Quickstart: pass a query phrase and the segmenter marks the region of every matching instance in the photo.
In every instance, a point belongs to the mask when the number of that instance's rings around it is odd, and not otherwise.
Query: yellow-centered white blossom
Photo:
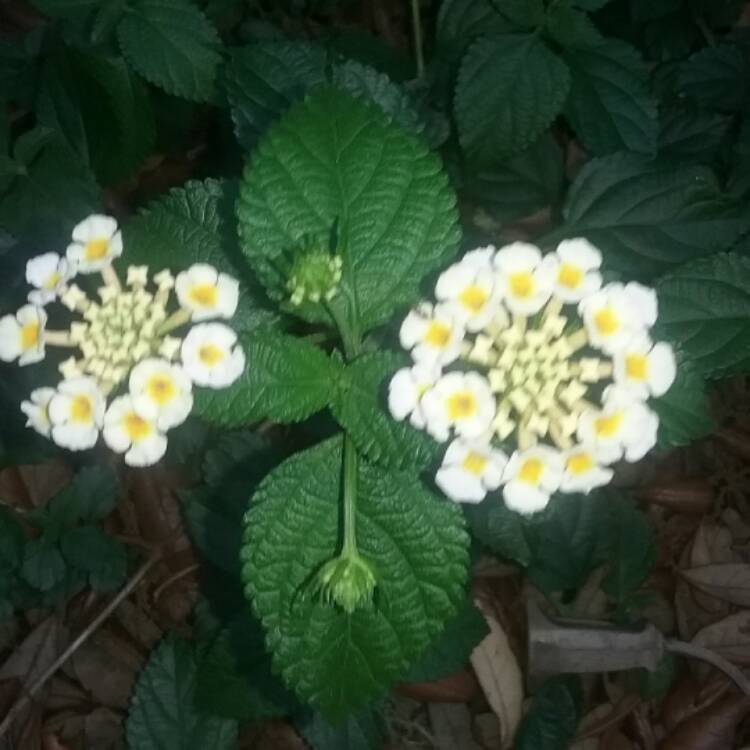
[[[48,405],[48,414],[51,425],[51,435],[55,443],[71,450],[84,450],[95,446],[103,420],[105,409],[105,399],[96,381],[90,377],[78,377],[62,381],[58,386]]]
[[[135,411],[132,399],[128,394],[114,399],[107,410],[102,431],[105,443],[116,453],[124,453],[125,464],[138,467],[152,465],[163,457],[167,447],[167,438],[157,427],[154,421],[145,419]]]
[[[200,321],[218,317],[231,318],[236,310],[239,297],[239,285],[236,279],[224,273],[220,273],[213,266],[199,262],[176,276],[175,289],[179,302],[184,309],[191,311],[193,320]]]
[[[539,312],[549,299],[553,288],[553,280],[549,270],[542,265],[542,254],[539,248],[534,245],[523,242],[515,242],[498,250],[494,257],[498,290],[508,309],[515,314],[526,316]]]
[[[612,470],[600,465],[594,450],[586,446],[579,444],[563,453],[565,465],[560,487],[561,491],[571,493],[577,492],[586,494],[595,488],[603,486],[609,483],[614,475]]]
[[[400,331],[401,346],[410,351],[415,362],[429,366],[444,366],[456,360],[459,355],[464,335],[464,327],[448,305],[442,304],[434,305],[423,303],[409,313],[403,322]]]
[[[556,251],[545,256],[542,262],[542,266],[552,279],[554,296],[564,303],[577,303],[598,290],[603,283],[599,270],[602,260],[601,252],[584,238],[563,241],[558,245]]]
[[[415,364],[414,366],[400,369],[394,375],[389,384],[388,403],[390,412],[394,419],[401,421],[409,417],[410,423],[416,428],[421,429],[425,428],[425,417],[420,405],[422,397],[437,381],[441,373],[439,367],[420,364]]]
[[[66,253],[68,261],[73,264],[79,273],[88,274],[100,271],[111,265],[112,261],[121,255],[123,248],[122,237],[115,219],[104,215],[95,214],[82,221],[74,228],[72,237],[73,241],[68,246]]]
[[[650,396],[659,397],[665,394],[676,378],[676,362],[673,350],[669,344],[662,342],[654,344],[646,333],[638,333],[623,348],[613,355],[615,384],[644,400]]]
[[[49,417],[48,410],[49,404],[56,392],[54,388],[42,387],[34,390],[30,395],[30,400],[23,401],[21,405],[21,411],[26,415],[27,419],[26,426],[32,428],[45,437],[50,437],[52,426]]]
[[[184,422],[193,406],[192,382],[183,368],[164,359],[148,358],[138,363],[130,373],[129,390],[135,412],[145,420],[154,421],[159,430],[165,431]]]
[[[6,362],[17,360],[22,366],[34,363],[43,359],[45,355],[45,343],[44,334],[47,318],[45,310],[41,307],[29,304],[22,307],[13,315],[7,315],[0,318],[0,359]]]
[[[75,270],[66,258],[61,258],[57,253],[49,252],[30,259],[26,265],[26,282],[36,288],[28,294],[29,302],[34,305],[43,306],[54,300],[65,290],[67,282],[74,276]]]
[[[436,484],[449,498],[457,502],[468,503],[480,503],[489,491],[496,490],[500,485],[508,458],[506,454],[500,450],[493,448],[485,441],[467,441],[459,438],[451,442],[443,458],[443,462],[435,477]]]
[[[237,334],[229,327],[220,323],[207,323],[194,326],[187,335],[181,345],[181,361],[186,373],[195,384],[212,388],[223,388],[229,386],[245,371],[245,357],[244,352],[238,342]]]
[[[562,481],[564,469],[564,458],[560,451],[545,445],[537,445],[522,451],[516,451],[510,458],[503,474],[503,497],[507,507],[524,515],[529,515],[544,509],[549,502],[551,495],[559,489]]]

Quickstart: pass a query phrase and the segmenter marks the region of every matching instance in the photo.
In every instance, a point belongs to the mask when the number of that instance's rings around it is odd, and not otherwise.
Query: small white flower
[[[658,397],[666,393],[676,378],[676,363],[673,349],[669,344],[662,342],[654,344],[646,333],[636,335],[623,349],[613,355],[615,383],[642,399],[646,399],[650,396]]]
[[[435,477],[436,484],[451,499],[458,502],[477,503],[484,499],[488,491],[496,490],[500,485],[505,467],[508,461],[506,454],[489,446],[486,442],[469,442],[458,438],[450,444],[444,456],[442,465]]]
[[[467,373],[453,372],[442,376],[433,387],[423,395],[420,405],[425,419],[427,431],[440,443],[448,439],[451,428],[455,428],[457,434],[469,440],[476,440],[488,433],[496,412],[496,403],[488,382],[484,377],[474,372]]]
[[[128,286],[141,288],[147,285],[148,277],[148,266],[142,265],[144,266],[130,266],[127,270],[126,282]]]
[[[523,451],[516,451],[511,457],[505,469],[503,477],[503,495],[506,506],[510,509],[522,514],[527,515],[540,511],[546,507],[552,494],[560,488],[565,464],[562,454],[553,448],[541,444]]]
[[[615,283],[609,284],[597,292],[583,299],[579,305],[579,312],[582,316],[591,343],[608,354],[612,354],[624,348],[633,337],[656,322],[657,312],[657,300],[655,291],[635,282],[631,282],[626,285]]]
[[[213,388],[223,388],[231,384],[245,371],[245,354],[237,339],[237,334],[229,327],[220,323],[208,323],[194,326],[185,337],[181,347],[181,360],[187,374],[194,383]]]
[[[459,354],[464,335],[464,327],[447,305],[432,305],[423,301],[404,318],[400,331],[400,341],[402,346],[411,352],[414,361],[427,366],[446,365],[455,360]]]
[[[113,260],[122,254],[123,245],[121,233],[118,229],[117,221],[111,217],[98,214],[94,214],[78,224],[73,231],[72,237],[73,241],[68,247],[66,253],[68,261],[77,267],[78,271],[85,274],[100,271],[111,264]]]
[[[564,453],[565,467],[560,489],[564,492],[569,493],[578,492],[587,494],[593,489],[607,484],[611,481],[614,472],[610,469],[600,466],[594,452],[582,445],[578,445]]]
[[[44,339],[44,330],[47,319],[46,313],[42,307],[31,305],[25,305],[19,309],[15,315],[6,315],[0,319],[0,359],[8,363],[18,358],[20,366],[34,363],[42,360],[45,354]]]
[[[410,422],[416,429],[423,429],[425,425],[425,418],[420,403],[422,397],[435,383],[441,374],[439,367],[417,364],[410,368],[403,368],[397,371],[389,383],[388,402],[390,412],[394,419],[401,421],[410,416]]]
[[[57,253],[49,252],[35,257],[29,260],[26,265],[26,279],[28,283],[37,288],[29,293],[28,298],[31,303],[38,306],[42,306],[52,301],[64,290],[66,283],[74,274],[73,266],[65,258],[61,258]]]
[[[576,303],[595,292],[601,287],[602,279],[599,270],[602,261],[601,252],[584,238],[578,238],[562,241],[558,246],[555,252],[545,256],[541,263],[553,279],[555,296],[565,303]]]
[[[175,288],[180,305],[192,312],[192,318],[197,321],[218,317],[231,318],[234,314],[237,307],[239,296],[239,284],[237,280],[224,273],[220,273],[211,265],[199,263],[182,272],[176,277]]]
[[[42,387],[34,390],[30,395],[30,401],[23,401],[21,405],[21,410],[27,417],[26,427],[31,427],[40,434],[46,437],[50,437],[51,427],[48,411],[49,404],[56,392],[54,388]]]
[[[659,421],[657,415],[641,401],[625,390],[616,386],[609,386],[605,391],[603,397],[603,406],[601,410],[588,409],[579,416],[577,434],[580,441],[589,446],[601,463],[610,464],[624,458],[629,462],[638,461],[655,445]]]
[[[553,285],[553,278],[549,270],[542,263],[542,255],[540,249],[534,245],[523,242],[515,242],[499,249],[494,258],[494,265],[497,271],[497,279],[501,295],[510,311],[516,314],[526,316],[535,314],[544,306],[551,296]]]
[[[458,320],[471,332],[479,331],[503,310],[499,303],[500,298],[492,268],[495,247],[489,246],[468,252],[458,263],[454,264],[441,274],[436,285],[436,296],[439,301],[447,304]]]
[[[89,377],[77,377],[60,383],[48,406],[48,414],[52,427],[52,437],[55,443],[71,450],[82,450],[90,448],[96,443],[99,431],[103,421],[105,409],[105,400],[95,380]]]
[[[138,363],[130,373],[129,388],[134,408],[137,414],[145,420],[154,421],[158,429],[163,432],[184,422],[193,407],[192,383],[184,369],[163,359],[147,358]]]
[[[132,399],[128,394],[114,399],[106,412],[102,433],[106,444],[116,453],[125,453],[125,463],[131,466],[148,466],[157,463],[165,453],[167,445],[167,438],[157,427],[153,420],[146,420],[135,412]]]

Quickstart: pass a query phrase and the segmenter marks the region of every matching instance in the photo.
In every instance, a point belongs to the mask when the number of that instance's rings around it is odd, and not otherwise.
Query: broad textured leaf
[[[564,47],[574,47],[579,48],[599,45],[602,40],[601,34],[585,12],[583,12],[563,3],[559,3],[549,8],[545,22],[547,32],[554,40]]]
[[[117,34],[124,55],[132,67],[147,80],[173,95],[196,101],[207,101],[214,98],[216,73],[221,59],[219,49],[220,41],[216,30],[203,13],[191,0],[133,0],[117,28]]]
[[[358,449],[373,461],[398,468],[409,465],[424,466],[437,458],[440,447],[427,433],[418,431],[407,422],[398,422],[391,417],[387,405],[387,390],[389,380],[399,368],[408,364],[402,356],[385,352],[364,355],[346,367],[337,383],[337,388],[331,406],[334,415],[343,428],[353,437]]]
[[[508,509],[496,493],[475,506],[466,506],[466,510],[474,536],[495,553],[524,567],[528,566],[532,557],[528,542],[525,535],[523,519],[519,514]]]
[[[612,0],[573,0],[573,5],[583,10],[589,11],[593,11],[598,10],[602,8]]]
[[[473,44],[463,59],[456,88],[454,111],[461,145],[473,162],[481,166],[500,163],[508,156],[522,150],[537,139],[562,109],[571,82],[567,66],[536,35],[508,34],[482,38]]]
[[[301,99],[311,87],[325,83],[326,54],[322,47],[305,42],[295,42],[283,40],[261,40],[233,51],[224,69],[223,82],[239,142],[247,149],[253,149],[261,135],[294,103]]]
[[[560,197],[564,180],[562,152],[552,136],[547,133],[537,142],[503,163],[484,169],[467,168],[462,187],[463,193],[501,221],[505,221],[528,215],[547,206],[555,205]]]
[[[58,18],[78,20],[84,19],[101,4],[100,0],[33,0],[33,5],[45,14],[53,18]]]
[[[327,45],[330,52],[344,60],[356,60],[385,74],[392,80],[398,83],[402,83],[414,79],[416,74],[414,58],[403,49],[394,45],[391,41],[363,30],[361,27],[347,27],[337,28],[335,38],[328,40]]]
[[[241,288],[238,308],[229,325],[239,332],[271,323],[271,315],[262,307],[263,295],[239,250],[234,215],[234,202],[236,198],[236,183],[210,179],[202,181],[190,181],[183,187],[173,189],[163,197],[151,203],[124,226],[123,233],[129,264],[146,264],[151,269],[169,268],[175,275],[195,263],[208,263],[240,280]]]
[[[468,663],[473,649],[485,638],[489,631],[487,622],[482,614],[470,600],[467,598],[456,616],[447,622],[443,631],[430,645],[428,649],[413,666],[404,678],[404,682],[429,682],[441,679],[462,670]]]
[[[69,564],[88,574],[92,587],[99,591],[113,591],[122,585],[127,573],[127,554],[122,542],[106,534],[95,526],[82,526],[64,534],[60,541],[60,547],[64,557]]]
[[[237,722],[202,713],[195,706],[195,690],[196,668],[195,659],[189,644],[173,636],[169,636],[151,654],[136,683],[128,717],[125,725],[129,750],[160,750],[176,748],[184,750],[235,750],[237,741]]]
[[[313,750],[380,750],[384,740],[384,732],[381,719],[373,710],[366,709],[352,714],[342,723],[333,725],[327,722],[320,713],[315,712],[296,722],[299,731]]]
[[[201,389],[195,396],[195,409],[203,418],[226,427],[240,426],[266,418],[279,422],[299,422],[325,407],[333,397],[338,367],[323,351],[304,339],[279,333],[250,333],[240,336],[240,343],[244,350],[248,363],[243,375],[229,387],[219,390]]]
[[[656,150],[657,136],[656,102],[649,92],[647,69],[636,50],[626,43],[615,39],[606,39],[598,45],[567,51],[562,55],[570,70],[571,80],[570,92],[565,107],[565,115],[583,143],[593,154],[605,154],[623,150],[650,154]]]
[[[357,538],[360,551],[378,570],[378,587],[372,608],[363,608],[350,615],[305,593],[313,572],[338,552],[340,504],[341,439],[333,439],[288,459],[261,484],[246,518],[243,575],[247,592],[266,629],[268,646],[288,685],[332,720],[385,693],[391,683],[403,676],[456,612],[463,597],[466,574],[468,540],[459,509],[429,494],[415,476],[380,469],[360,461],[357,507]]]
[[[678,83],[681,93],[694,101],[703,107],[732,112],[739,111],[747,100],[747,92],[746,87],[737,83],[747,79],[750,69],[750,62],[747,51],[739,44],[723,43],[716,46],[709,46],[696,53],[683,63],[679,72]]]
[[[203,459],[202,476],[206,484],[215,486],[228,481],[241,480],[249,484],[258,482],[284,456],[282,447],[268,436],[254,431],[222,431],[211,444]]]
[[[658,152],[660,156],[671,157],[684,163],[710,163],[714,158],[726,135],[731,121],[728,117],[715,113],[698,110],[671,108],[660,112],[660,129],[658,141]]]
[[[47,537],[43,536],[26,543],[20,572],[23,578],[28,584],[41,591],[48,591],[62,581],[65,575],[65,562],[57,545]]]
[[[338,250],[344,259],[342,290],[333,304],[356,306],[347,316],[357,318],[362,331],[387,321],[395,310],[417,298],[422,277],[443,265],[455,250],[458,238],[454,197],[437,157],[429,152],[424,143],[388,121],[379,108],[335,90],[321,90],[296,106],[264,138],[245,172],[238,205],[242,247],[264,285],[277,301],[288,298],[284,277],[277,267],[283,256],[311,242],[328,248],[334,226],[338,236]],[[320,305],[309,304],[295,310],[313,320],[330,320]]]
[[[16,568],[21,564],[26,537],[23,527],[14,512],[7,508],[0,506],[0,569],[6,573]]]
[[[519,728],[514,745],[514,750],[565,750],[569,748],[581,717],[581,688],[577,677],[566,676],[553,678],[545,682],[535,694],[530,708]]]
[[[719,192],[716,178],[710,170],[696,166],[677,167],[626,154],[618,154],[590,161],[581,169],[569,191],[563,210],[565,225],[554,234],[557,240],[565,236],[583,236],[602,249],[606,269],[647,280],[683,262],[729,248],[746,229],[747,222],[737,205]]]
[[[117,478],[112,470],[104,465],[81,468],[70,483],[54,497],[46,507],[39,514],[39,522],[46,526],[51,526],[59,530],[73,526],[77,521],[92,522],[105,518],[116,506],[119,493]]]
[[[682,267],[659,282],[657,286],[659,301],[659,325],[668,340],[678,342],[683,352],[694,364],[698,373],[705,377],[716,378],[750,371],[750,259],[729,253],[695,261]]]

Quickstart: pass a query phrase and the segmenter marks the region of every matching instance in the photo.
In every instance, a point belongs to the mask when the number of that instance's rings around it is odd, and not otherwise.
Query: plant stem
[[[350,434],[346,432],[344,441],[343,456],[343,516],[344,528],[342,554],[357,553],[356,532],[356,505],[358,486],[358,457],[356,447]]]
[[[424,59],[423,38],[419,0],[411,0],[412,18],[413,43],[417,69],[417,78],[422,79],[424,76],[425,63]]]
[[[175,312],[164,321],[157,331],[157,335],[161,336],[189,322],[192,314],[189,310],[182,308]]]

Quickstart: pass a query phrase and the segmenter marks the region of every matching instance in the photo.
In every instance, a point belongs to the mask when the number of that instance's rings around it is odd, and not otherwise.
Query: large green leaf
[[[549,7],[546,17],[545,25],[547,33],[558,43],[564,47],[575,47],[579,48],[597,46],[602,42],[602,37],[597,28],[586,13],[582,11],[564,3],[558,3]]]
[[[583,236],[602,249],[606,269],[647,280],[685,261],[729,248],[747,227],[747,222],[735,203],[719,192],[716,179],[710,170],[696,166],[677,167],[627,154],[618,154],[590,161],[581,169],[569,191],[563,210],[565,225],[554,234],[556,239],[566,236]]]
[[[546,681],[535,694],[530,708],[519,727],[514,744],[514,750],[565,750],[569,748],[581,717],[581,705],[582,701],[580,685],[577,677],[561,676]]]
[[[92,586],[95,590],[107,592],[115,590],[123,584],[127,571],[127,554],[122,542],[105,533],[96,526],[84,525],[65,533],[60,540],[60,547],[66,562],[88,575]]]
[[[206,101],[214,98],[216,74],[221,57],[219,50],[220,41],[216,30],[200,9],[190,0],[133,0],[116,29],[123,53],[130,64],[140,75],[171,94],[196,101]]]
[[[636,50],[626,43],[615,39],[607,39],[597,45],[568,50],[562,55],[571,73],[571,88],[565,107],[565,115],[585,146],[594,154],[605,154],[623,150],[650,154],[656,150],[657,128],[656,103],[649,91],[647,69]]]
[[[505,34],[481,38],[473,44],[463,59],[457,83],[454,110],[461,145],[472,161],[481,166],[502,163],[507,156],[522,150],[537,139],[562,109],[571,83],[567,66],[534,34]]]
[[[189,644],[173,636],[169,636],[152,653],[136,683],[126,724],[127,741],[129,750],[161,750],[176,748],[184,750],[235,750],[237,741],[237,725],[235,721],[204,714],[195,707],[195,691],[196,667],[194,655]]]
[[[333,396],[338,374],[336,364],[320,349],[303,339],[278,333],[251,333],[240,336],[240,342],[246,355],[247,365],[244,374],[229,387],[221,390],[201,389],[195,396],[195,410],[207,420],[228,427],[244,425],[266,418],[279,422],[296,422],[305,419],[328,405]]]
[[[659,301],[659,326],[668,339],[679,343],[683,352],[694,364],[698,373],[705,377],[716,378],[750,371],[750,259],[732,253],[728,253],[697,260],[680,268],[660,281],[657,286]]]
[[[81,468],[71,482],[56,495],[47,506],[36,511],[32,517],[34,521],[43,525],[51,531],[59,531],[74,526],[78,521],[91,522],[102,520],[115,508],[118,500],[118,483],[115,474],[109,467],[101,465]]]
[[[737,83],[746,80],[750,72],[750,57],[745,45],[726,42],[715,46],[709,46],[696,53],[681,65],[679,73],[678,82],[681,93],[694,101],[703,107],[732,112],[739,111],[747,100],[747,92],[746,87]]]
[[[425,432],[418,431],[406,422],[396,422],[388,412],[386,403],[387,386],[390,379],[399,368],[408,364],[403,357],[386,352],[365,354],[346,368],[338,380],[335,396],[331,406],[334,415],[343,428],[351,434],[359,450],[371,460],[398,468],[409,465],[424,466],[437,458],[439,447]]]
[[[659,156],[670,157],[685,163],[701,163],[706,164],[712,161],[725,137],[731,122],[730,118],[719,114],[705,111],[674,107],[663,109],[660,113],[660,129],[658,141]]]
[[[322,715],[316,712],[310,713],[301,720],[296,722],[300,732],[313,750],[380,750],[384,741],[382,721],[378,715],[371,709],[365,709],[348,716],[345,722],[334,725],[328,723]]]
[[[42,591],[47,591],[53,588],[62,581],[65,575],[65,562],[58,547],[51,538],[43,536],[28,542],[25,546],[24,553],[20,571],[23,578],[28,584]]]
[[[521,516],[517,513],[508,509],[497,495],[492,495],[476,506],[467,506],[466,510],[474,536],[495,553],[505,558],[525,567],[529,565],[532,555],[524,530],[524,522]]]
[[[128,263],[148,265],[154,272],[167,267],[175,274],[195,263],[208,263],[240,280],[241,286],[238,308],[230,324],[236,330],[245,331],[270,322],[270,314],[261,307],[263,292],[259,289],[238,247],[234,215],[234,202],[236,198],[236,184],[229,182],[210,179],[202,181],[190,181],[183,187],[173,189],[163,197],[151,203],[122,228]]]
[[[337,233],[338,251],[344,260],[342,290],[333,304],[348,306],[347,316],[365,330],[388,320],[397,308],[415,301],[422,277],[443,265],[456,249],[458,234],[454,197],[438,160],[421,141],[397,127],[377,108],[336,90],[322,90],[292,108],[261,142],[244,176],[238,206],[242,247],[264,285],[277,301],[289,297],[279,265],[289,253],[311,243],[328,249],[332,232]],[[321,306],[311,304],[296,309],[311,320],[329,320]]]
[[[334,719],[378,696],[407,671],[458,608],[466,579],[468,540],[459,509],[432,496],[414,475],[382,470],[361,461],[356,513],[359,550],[378,570],[378,586],[372,608],[361,608],[350,615],[340,609],[323,604],[306,589],[314,572],[338,551],[340,504],[341,439],[333,439],[288,459],[261,484],[246,518],[243,577],[247,592],[264,624],[276,666],[296,693]]]

